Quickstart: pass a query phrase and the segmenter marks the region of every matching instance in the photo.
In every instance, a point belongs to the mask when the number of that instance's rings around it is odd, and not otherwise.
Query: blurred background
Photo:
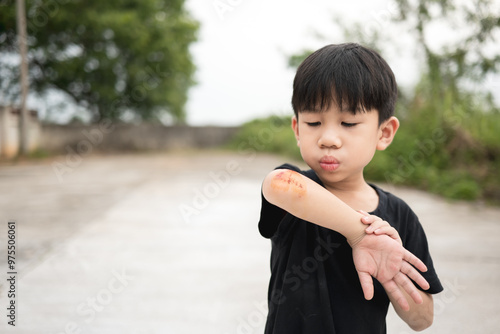
[[[494,333],[499,324],[494,319],[498,307],[487,300],[499,293],[500,260],[498,254],[500,187],[500,0],[366,0],[340,1],[146,0],[80,1],[74,0],[26,1],[0,0],[0,226],[16,220],[18,228],[18,332],[23,333],[194,333],[262,333],[268,277],[269,243],[258,235],[256,225],[260,202],[260,182],[269,170],[285,161],[302,164],[290,126],[292,82],[296,68],[309,53],[329,43],[357,42],[375,49],[390,63],[400,87],[396,114],[402,126],[390,148],[377,154],[366,170],[366,177],[403,196],[420,215],[443,271],[449,293],[442,298],[435,333],[467,333],[481,325],[483,333]],[[7,227],[0,227],[0,275],[7,275]],[[457,320],[474,304],[478,320],[467,325]],[[388,332],[401,333],[410,332],[392,316]],[[10,300],[6,284],[0,286],[1,310]]]

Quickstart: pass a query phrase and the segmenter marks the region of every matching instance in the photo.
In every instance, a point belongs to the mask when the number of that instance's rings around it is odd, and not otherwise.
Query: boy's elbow
[[[424,330],[428,328],[432,325],[433,321],[433,314],[429,315],[428,315],[424,318],[419,321],[411,323],[408,324],[410,328],[414,331],[419,332]]]
[[[275,205],[274,200],[274,192],[272,187],[271,186],[272,180],[276,171],[277,170],[274,170],[266,176],[263,182],[262,187],[262,193],[265,199],[269,202]]]
[[[411,329],[418,332],[424,330],[428,328],[433,324],[434,316],[434,309],[432,297],[428,296],[429,300],[426,307],[422,308],[420,311],[412,316],[407,323]]]
[[[264,180],[262,187],[263,194],[267,201],[273,204],[277,205],[284,196],[301,197],[305,195],[306,191],[306,185],[303,177],[300,173],[286,169],[276,169],[269,173]]]
[[[277,201],[279,200],[280,193],[282,193],[282,189],[276,187],[277,181],[281,174],[285,170],[276,169],[269,173],[265,178],[263,182],[262,189],[263,196],[271,203],[277,205]]]

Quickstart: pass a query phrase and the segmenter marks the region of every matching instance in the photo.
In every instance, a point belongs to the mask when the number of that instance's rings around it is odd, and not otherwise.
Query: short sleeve
[[[379,206],[373,213],[389,222],[398,232],[405,248],[421,260],[427,267],[427,272],[420,272],[422,276],[426,279],[430,286],[429,290],[423,290],[416,283],[415,285],[417,288],[428,293],[433,294],[441,292],[443,288],[434,267],[429,248],[426,235],[422,226],[417,216],[406,202],[398,197],[375,186],[371,185],[377,192],[379,196]]]
[[[429,290],[421,290],[431,294],[435,294],[444,290],[435,270],[428,246],[428,242],[424,230],[417,217],[410,208],[406,234],[403,241],[405,248],[419,258],[427,267],[429,271],[421,273],[430,285]],[[419,289],[421,288],[417,285],[416,285]]]
[[[262,203],[261,206],[260,217],[258,225],[259,231],[262,236],[266,238],[270,238],[274,235],[277,230],[280,223],[288,212],[274,205],[267,201],[263,195],[261,189],[261,199]],[[295,171],[300,173],[300,169],[295,166],[288,164],[283,164],[275,169],[287,169]]]

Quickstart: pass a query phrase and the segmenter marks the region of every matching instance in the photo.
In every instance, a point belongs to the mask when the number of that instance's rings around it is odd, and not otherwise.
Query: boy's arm
[[[422,303],[418,304],[412,301],[407,294],[403,290],[403,294],[406,298],[409,304],[409,312],[403,312],[405,311],[391,295],[389,295],[390,300],[396,312],[402,320],[403,320],[415,331],[420,331],[424,330],[432,325],[434,314],[433,298],[431,294],[422,291],[418,291],[422,299]],[[365,225],[369,225],[365,231],[369,234],[382,235],[384,234],[389,236],[402,244],[402,241],[396,229],[387,222],[374,215],[370,215],[367,213],[360,210],[359,212],[365,216],[361,220]]]
[[[350,245],[355,244],[365,236],[365,226],[360,220],[363,215],[353,210],[346,204],[315,182],[297,172],[286,169],[276,169],[267,175],[263,183],[262,192],[267,201],[283,209],[297,217],[336,231],[345,236]],[[335,216],[331,217],[334,211]]]
[[[425,265],[412,254],[403,248],[399,242],[385,235],[369,235],[365,233],[366,226],[361,222],[362,214],[355,211],[342,201],[312,180],[294,171],[278,169],[268,174],[263,183],[262,191],[265,198],[271,203],[283,209],[297,217],[340,233],[345,237],[353,249],[353,258],[363,291],[366,299],[371,299],[373,295],[373,288],[372,275],[383,285],[387,292],[404,310],[408,310],[409,306],[402,292],[400,286],[407,292],[417,304],[423,302],[417,288],[412,284],[408,277],[412,279],[424,289],[428,288],[429,284],[425,280],[411,264],[423,271],[427,271]]]
[[[406,310],[402,309],[398,302],[389,295],[390,300],[395,310],[399,317],[407,323],[412,330],[417,331],[421,331],[431,326],[433,321],[434,313],[434,309],[433,298],[431,294],[418,290],[419,294],[420,294],[423,301],[421,304],[414,303],[411,299],[407,298],[410,307],[409,311],[405,312]],[[407,297],[409,296],[403,292]]]

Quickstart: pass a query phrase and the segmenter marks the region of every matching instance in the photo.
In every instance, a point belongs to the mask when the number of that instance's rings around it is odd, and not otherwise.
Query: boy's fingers
[[[403,310],[408,311],[410,308],[408,302],[398,286],[393,279],[389,281],[385,282],[383,285],[388,295],[392,296],[392,297],[399,305]]]
[[[389,226],[382,226],[374,229],[374,234],[378,235],[382,235],[383,234],[388,235],[394,238],[395,235],[397,235],[397,232],[393,227]]]
[[[418,290],[410,279],[405,275],[401,273],[399,273],[399,274],[395,276],[395,280],[399,286],[403,288],[411,297],[416,304],[422,304],[423,300]]]
[[[376,235],[387,235],[399,242],[402,243],[400,236],[396,229],[391,226],[385,225],[381,227],[374,230],[373,233]],[[370,227],[374,225],[373,223]]]
[[[368,225],[373,223],[373,217],[369,216],[365,216],[361,218],[361,222],[364,224]]]
[[[375,220],[377,221],[373,221],[369,227],[368,228],[372,229],[370,230],[374,230],[387,226],[388,224],[381,220]]]
[[[390,225],[385,221],[375,216],[366,216],[361,218],[361,221],[366,225],[370,225],[365,229],[366,233],[370,233],[376,230],[381,228],[390,227]]]
[[[426,290],[430,288],[429,284],[421,274],[407,262],[403,262],[402,266],[401,267],[401,272],[403,273],[410,278],[423,289]]]
[[[409,251],[405,249],[403,259],[409,263],[422,272],[426,272],[427,270],[427,268],[425,264],[418,258],[410,252]]]
[[[366,300],[371,300],[373,297],[374,292],[373,281],[371,275],[367,273],[358,271],[358,274],[362,289]]]
[[[361,222],[367,225],[368,225],[372,224],[378,220],[382,220],[379,217],[371,215],[362,210],[360,210],[356,211],[364,216],[361,218]]]

